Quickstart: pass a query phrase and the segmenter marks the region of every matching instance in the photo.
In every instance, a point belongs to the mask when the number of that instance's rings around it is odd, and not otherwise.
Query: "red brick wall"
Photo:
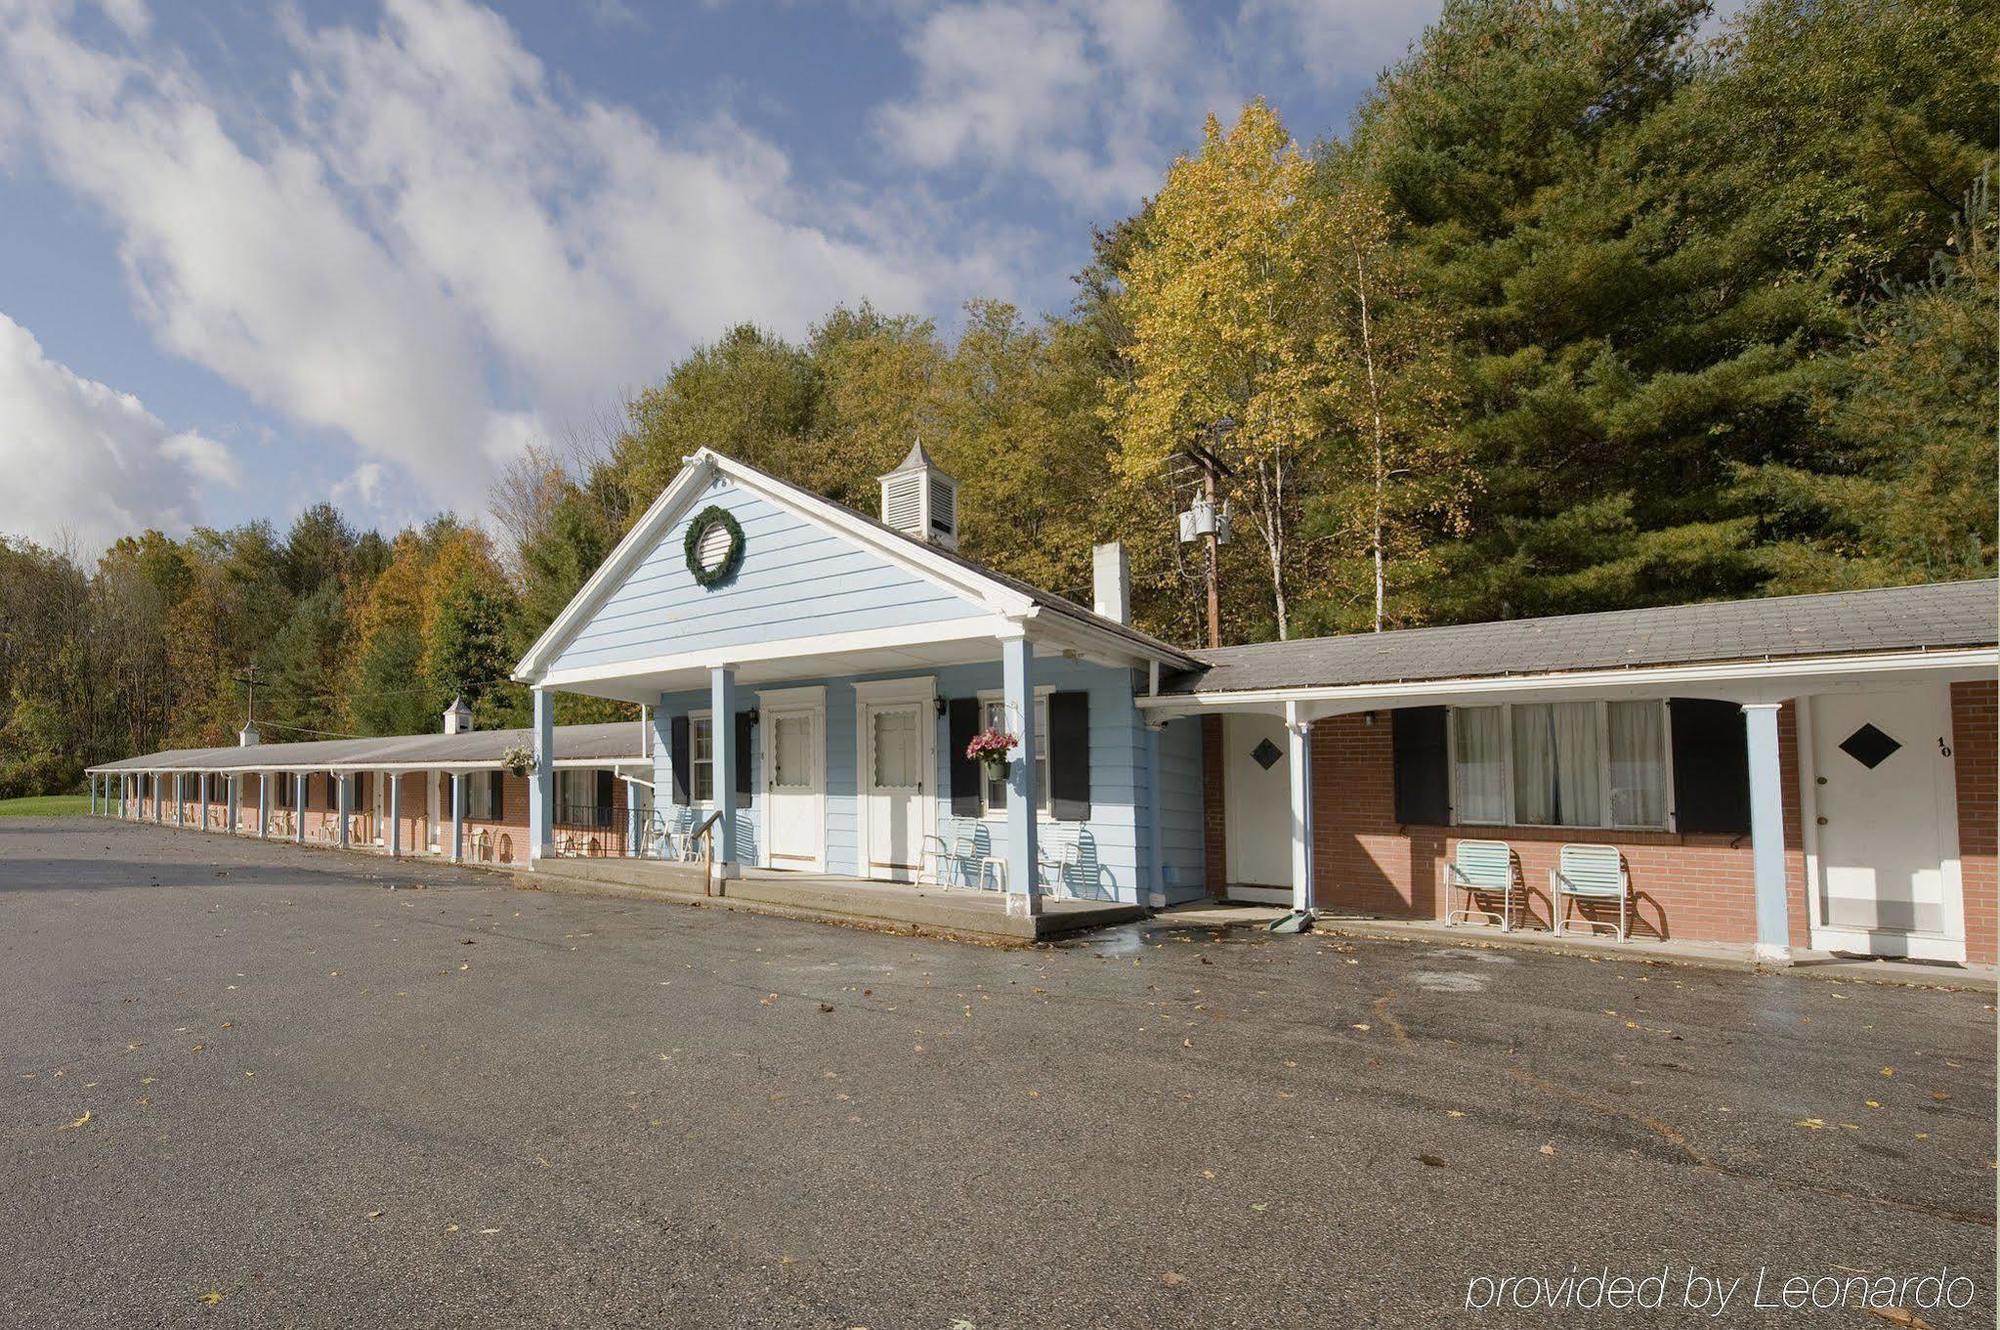
[[[1225,894],[1227,882],[1223,717],[1211,715],[1200,717],[1202,744],[1202,771],[1204,802],[1204,869],[1209,896],[1219,899]]]
[[[1378,712],[1373,726],[1360,714],[1319,721],[1313,731],[1315,906],[1407,917],[1441,918],[1448,907],[1441,886],[1441,867],[1453,852],[1459,832],[1447,827],[1403,827],[1394,821],[1392,730],[1385,713]],[[1466,836],[1507,840],[1518,854],[1535,924],[1549,921],[1548,876],[1563,842],[1615,843],[1626,856],[1637,903],[1634,936],[1737,942],[1755,941],[1754,878],[1749,837],[1559,828],[1466,828]],[[1792,943],[1807,945],[1808,925],[1798,803],[1796,715],[1789,703],[1779,715]]]
[[[2000,768],[2000,733],[1996,732],[1996,713],[2000,711],[2000,687],[1993,679],[1951,685],[1953,767],[1955,776],[1958,831],[1968,962],[1993,963],[2000,948],[2000,919],[1996,919],[1996,851],[2000,837],[2000,779],[1996,779],[1996,768]]]

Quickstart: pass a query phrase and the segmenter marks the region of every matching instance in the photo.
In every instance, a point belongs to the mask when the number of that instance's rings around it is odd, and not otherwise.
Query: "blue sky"
[[[1064,308],[1093,225],[1129,214],[1213,111],[1228,119],[1248,96],[1267,95],[1303,140],[1338,132],[1379,68],[1397,58],[1437,9],[1382,0],[1231,0],[1175,6],[1150,0],[646,4],[638,0],[529,4],[436,0],[273,6],[241,0],[149,6],[142,0],[0,0],[0,475],[0,533],[96,549],[120,532],[291,516],[329,497],[362,523],[392,527],[447,507],[478,516],[495,471],[524,447],[600,417],[697,343],[746,318],[793,336],[841,301],[934,315],[949,329],[965,299],[1000,295],[1034,312]]]

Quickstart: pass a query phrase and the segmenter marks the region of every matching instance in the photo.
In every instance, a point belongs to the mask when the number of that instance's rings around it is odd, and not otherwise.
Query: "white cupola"
[[[473,727],[473,713],[460,696],[443,712],[444,733],[450,735],[470,732]]]
[[[881,517],[885,524],[906,534],[954,550],[957,546],[957,481],[939,470],[918,440],[898,468],[881,477]]]

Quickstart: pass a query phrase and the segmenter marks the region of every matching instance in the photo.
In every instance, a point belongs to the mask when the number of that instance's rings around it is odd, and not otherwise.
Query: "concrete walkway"
[[[714,894],[706,890],[702,865],[615,858],[542,860],[522,880],[550,891],[652,898],[687,904],[709,905],[896,932],[1019,945],[1143,918],[1146,912],[1134,904],[1044,897],[1041,914],[1031,917],[1008,915],[1003,893],[923,885],[877,882],[836,875],[744,868],[740,876],[720,884]]]
[[[2000,988],[2000,971],[1990,965],[1959,965],[1861,957],[1824,951],[1795,950],[1790,967],[1774,967],[1756,960],[1749,945],[1683,940],[1611,939],[1524,929],[1506,932],[1491,926],[1469,925],[1447,926],[1435,920],[1398,920],[1316,912],[1315,933],[1473,947],[1513,947],[1598,958],[1611,957],[1744,970],[1781,969],[1807,977],[1992,992]],[[1158,913],[1156,923],[1195,928],[1263,928],[1290,913],[1286,907],[1197,901]]]

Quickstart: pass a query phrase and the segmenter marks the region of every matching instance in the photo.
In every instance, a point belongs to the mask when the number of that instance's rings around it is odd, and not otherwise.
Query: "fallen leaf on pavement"
[[[63,1131],[74,1130],[87,1124],[92,1118],[92,1111],[86,1109],[82,1116],[56,1130]]]
[[[1175,1271],[1167,1271],[1161,1275],[1161,1282],[1170,1287],[1177,1287],[1183,1285],[1187,1282],[1185,1276]]]

